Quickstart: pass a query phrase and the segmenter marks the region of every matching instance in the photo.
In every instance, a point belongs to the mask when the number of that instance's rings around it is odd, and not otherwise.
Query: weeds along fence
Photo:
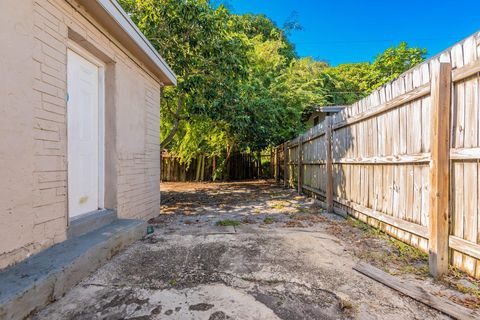
[[[479,113],[480,89],[480,32],[405,73],[401,76],[321,123],[302,135],[277,147],[275,153],[275,175],[277,180],[283,179],[285,186],[296,186],[299,191],[319,197],[330,211],[351,215],[372,225],[401,240],[429,253],[430,271],[435,277],[447,272],[449,263],[476,277],[480,277],[480,195],[479,163],[480,157]]]
[[[214,177],[214,173],[220,164],[218,158],[202,154],[192,159],[191,164],[182,163],[179,158],[171,155],[167,153],[163,153],[161,159],[161,181],[179,182],[194,181],[212,181]],[[224,171],[215,178],[218,180],[226,179],[231,180],[242,180],[263,178],[267,178],[271,177],[272,167],[273,162],[271,154],[265,154],[257,155],[242,153],[233,153]]]

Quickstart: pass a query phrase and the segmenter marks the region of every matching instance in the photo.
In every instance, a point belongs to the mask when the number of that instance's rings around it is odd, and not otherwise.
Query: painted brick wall
[[[67,27],[61,20],[62,15],[59,10],[47,1],[34,2],[33,22],[34,48],[33,52],[34,74],[34,151],[33,194],[33,242],[40,248],[48,247],[55,243],[65,240],[67,220],[66,212],[67,208],[67,161],[66,152],[67,148],[66,133],[66,73]]]
[[[156,79],[149,75],[142,63],[131,57],[126,49],[113,38],[73,0],[25,0],[30,6],[18,10],[33,11],[23,13],[24,19],[33,21],[32,30],[21,30],[32,35],[32,67],[33,93],[31,98],[33,114],[31,115],[32,125],[33,149],[30,154],[18,155],[25,157],[32,157],[32,175],[30,180],[18,186],[18,193],[27,190],[31,195],[31,202],[25,210],[10,223],[0,226],[0,232],[4,245],[0,245],[0,268],[22,260],[31,254],[66,239],[67,221],[67,184],[66,81],[67,43],[69,36],[69,29],[79,35],[114,63],[117,151],[117,208],[119,217],[148,219],[158,214],[160,205],[159,182],[160,178],[159,121],[159,97],[160,85]],[[126,102],[121,95],[127,93],[132,80],[140,87]],[[119,142],[119,137],[137,134],[141,131],[141,138],[125,143]],[[14,204],[8,205],[13,215],[18,211]],[[10,9],[17,6],[13,0],[7,0]],[[141,119],[136,125],[128,122],[133,118]],[[7,244],[2,238],[10,239]],[[119,127],[118,123],[126,124]]]
[[[148,219],[158,215],[160,203],[159,183],[160,179],[160,152],[159,139],[160,135],[159,128],[159,98],[158,89],[152,84],[145,84],[144,99],[144,104],[146,108],[145,117],[145,124],[143,152],[139,153],[131,152],[127,150],[119,150],[118,155],[118,213],[119,217],[124,217]]]

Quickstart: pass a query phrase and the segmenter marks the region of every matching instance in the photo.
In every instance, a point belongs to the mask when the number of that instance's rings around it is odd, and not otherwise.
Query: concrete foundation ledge
[[[141,220],[120,219],[98,229],[78,237],[74,237],[51,247],[35,255],[16,265],[6,269],[0,273],[0,319],[23,319],[42,307],[63,296],[67,291],[110,259],[121,250],[145,235],[146,229],[146,223]]]

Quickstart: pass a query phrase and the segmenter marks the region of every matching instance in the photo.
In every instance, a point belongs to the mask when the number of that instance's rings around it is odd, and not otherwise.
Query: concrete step
[[[0,319],[23,319],[42,307],[61,297],[70,289],[105,263],[121,250],[145,235],[146,231],[146,223],[141,220],[119,219],[94,231],[67,240],[51,247],[31,257],[16,265],[6,269],[0,273]]]
[[[79,218],[71,220],[68,230],[68,238],[77,237],[90,232],[94,230],[98,229],[113,222],[117,219],[116,210],[104,209],[88,214],[84,215]]]

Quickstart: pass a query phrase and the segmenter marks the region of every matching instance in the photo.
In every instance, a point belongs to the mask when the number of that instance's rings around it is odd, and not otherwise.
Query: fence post
[[[275,178],[274,174],[275,172],[275,161],[274,163],[275,155],[274,150],[271,150],[270,153],[270,171],[269,169],[270,174],[269,178]],[[275,148],[276,150],[276,147]]]
[[[431,75],[431,129],[430,127],[431,156],[429,178],[430,185],[429,200],[429,206],[430,210],[429,219],[429,269],[431,275],[438,278],[447,272],[449,263],[448,254],[449,228],[448,224],[449,214],[449,173],[450,161],[449,156],[450,140],[450,113],[451,91],[451,67],[450,63],[440,63],[438,64],[432,64]]]
[[[327,212],[332,213],[334,212],[333,199],[333,168],[332,145],[332,124],[331,117],[327,115],[326,120],[326,133],[325,137],[326,141],[326,180],[327,178],[326,185],[326,194]]]
[[[280,166],[279,159],[279,153],[278,148],[280,147],[276,147],[275,150],[275,174],[275,180],[278,184],[280,178],[279,175]]]
[[[257,154],[258,157],[257,162],[257,179],[260,179],[262,174],[262,168],[261,161],[262,163],[261,154],[259,151]]]
[[[302,189],[303,179],[303,163],[302,159],[303,155],[303,136],[299,136],[297,150],[297,192],[302,195],[303,187]]]
[[[289,187],[289,183],[288,181],[289,179],[288,174],[289,176],[288,169],[288,161],[289,163],[288,156],[288,141],[286,141],[283,146],[284,148],[284,187]]]
[[[160,149],[160,182],[164,180],[164,170],[163,161],[162,152]]]

